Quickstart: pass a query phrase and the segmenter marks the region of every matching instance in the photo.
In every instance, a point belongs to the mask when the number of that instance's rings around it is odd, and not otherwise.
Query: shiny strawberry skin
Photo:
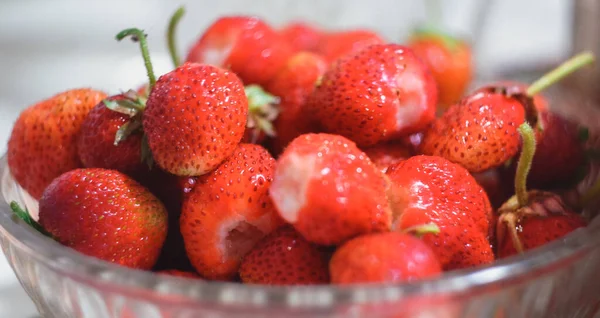
[[[315,27],[303,22],[292,22],[283,27],[279,32],[280,36],[289,43],[292,49],[297,52],[306,51],[312,52],[315,51],[323,34],[320,30]]]
[[[428,156],[415,156],[388,168],[387,174],[392,184],[389,194],[395,218],[394,226],[396,230],[404,230],[416,226],[431,223],[436,224],[440,229],[440,234],[425,234],[422,239],[433,249],[445,270],[450,270],[491,263],[494,259],[488,238],[494,229],[489,224],[494,220],[492,209],[486,194],[467,170],[440,157]]]
[[[300,135],[306,133],[314,132],[318,129],[308,113],[306,106],[306,101],[308,97],[313,91],[318,80],[325,72],[327,68],[327,62],[321,57],[313,53],[305,52],[301,52],[294,55],[288,60],[286,65],[280,70],[267,87],[267,91],[280,98],[280,112],[274,124],[275,126],[276,135],[272,143],[272,150],[277,154],[281,153],[287,144]]]
[[[434,252],[421,240],[408,234],[389,232],[371,234],[357,237],[345,243],[336,250],[330,262],[331,279],[333,284],[383,283],[411,282],[441,275],[441,266]]]
[[[328,267],[330,255],[329,251],[322,247],[308,242],[290,226],[283,226],[261,240],[253,248],[244,258],[241,264],[239,273],[242,281],[247,284],[286,285],[301,285],[324,284],[329,283],[329,271]]]
[[[282,224],[268,195],[268,191],[272,181],[275,161],[265,149],[260,146],[252,144],[240,144],[231,156],[214,171],[199,178],[195,187],[184,200],[180,222],[180,226],[188,256],[192,264],[201,276],[209,279],[224,280],[232,279],[237,273],[242,258],[259,240]]]
[[[155,162],[167,172],[182,176],[196,176],[204,174],[214,169],[231,154],[243,136],[247,119],[248,105],[243,84],[235,74],[214,66],[191,63],[186,63],[174,70],[160,77],[149,96],[143,116],[143,127]]]
[[[387,42],[378,34],[372,31],[359,29],[342,31],[327,33],[321,36],[316,48],[315,52],[323,56],[330,63],[335,61],[340,58],[357,52],[371,45],[382,44]]]
[[[281,217],[293,226],[304,238],[313,243],[325,245],[337,245],[358,235],[374,232],[390,231],[391,213],[386,196],[387,183],[383,174],[353,142],[341,136],[326,134],[304,134],[293,140],[288,146],[278,160],[270,195]]]
[[[414,151],[412,148],[412,146],[402,142],[391,142],[389,143],[384,143],[380,144],[370,147],[364,149],[364,151],[374,164],[384,173],[387,171],[388,167],[402,161],[407,159],[414,155]]]
[[[374,45],[337,61],[325,74],[320,84],[315,90],[310,100],[309,107],[314,117],[326,132],[342,135],[352,140],[362,147],[372,146],[383,141],[401,138],[424,128],[434,119],[437,100],[436,86],[432,76],[427,69],[411,50],[403,46],[392,44],[387,45]]]
[[[257,17],[237,16],[228,16],[220,18],[207,28],[205,32],[188,53],[187,61],[210,64],[229,69],[235,73],[247,84],[258,84],[263,85],[267,83],[284,64],[286,60],[293,52],[288,43],[279,34],[263,21]]]
[[[447,111],[439,118],[435,120],[425,132],[419,151],[425,155],[440,156],[461,165],[471,172],[479,172],[502,165],[516,154],[520,146],[520,138],[516,128],[525,121],[525,110],[523,104],[517,99],[502,93],[484,91],[476,93],[449,107]]]
[[[167,234],[167,212],[162,203],[144,187],[129,177],[117,171],[97,168],[74,169],[55,179],[44,192],[39,202],[39,222],[57,241],[82,253],[124,266],[139,269],[150,269],[155,264]]]
[[[141,130],[138,132],[130,135],[125,139],[121,141],[118,145],[114,145],[115,137],[118,130],[132,118],[130,116],[110,110],[105,106],[104,102],[100,102],[91,110],[83,122],[80,134],[78,140],[78,154],[84,167],[93,168],[103,168],[117,170],[130,175],[135,175],[148,170],[147,166],[142,162],[141,151],[142,134]],[[121,95],[115,95],[107,98],[107,100],[116,101],[126,99]]]
[[[39,199],[43,191],[53,179],[65,172],[81,167],[81,163],[77,154],[77,140],[83,122],[88,112],[107,95],[102,92],[90,89],[73,89],[56,95],[29,107],[21,113],[14,125],[8,144],[7,156],[9,168],[16,181],[35,199]]]

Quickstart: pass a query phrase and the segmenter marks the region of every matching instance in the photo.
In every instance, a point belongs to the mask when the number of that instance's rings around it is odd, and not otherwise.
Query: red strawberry
[[[386,140],[397,139],[423,129],[434,119],[437,99],[435,82],[425,67],[409,48],[390,43],[389,45],[373,45],[355,54],[339,60],[325,74],[320,84],[315,90],[309,105],[314,117],[325,131],[345,136],[363,147],[371,146]]]
[[[121,94],[112,96],[101,102],[92,109],[83,122],[77,145],[79,157],[85,167],[93,167],[117,170],[130,175],[136,175],[148,170],[142,159],[142,129],[141,114],[136,115],[134,109],[127,109],[132,112],[129,116],[121,112],[109,109],[107,105],[115,105],[119,102],[126,101],[136,103],[130,95]],[[140,103],[140,107],[145,106]]]
[[[193,190],[184,200],[180,224],[186,250],[192,264],[201,275],[209,279],[226,280],[233,278],[237,273],[242,257],[250,251],[255,243],[278,227],[282,223],[276,212],[268,195],[268,191],[271,184],[275,162],[266,150],[260,146],[251,144],[240,144],[231,156],[212,172],[199,178]]]
[[[503,258],[536,248],[563,237],[579,228],[584,227],[588,224],[583,217],[573,211],[564,204],[559,196],[548,192],[530,191],[528,201],[524,207],[518,208],[518,203],[516,197],[508,201],[499,210],[500,217],[497,226],[497,254],[499,258]]]
[[[43,191],[53,179],[65,172],[82,166],[77,154],[77,140],[84,118],[93,107],[106,97],[104,93],[90,89],[75,89],[63,92],[29,107],[21,113],[14,125],[8,144],[7,157],[10,170],[16,181],[31,195],[36,199],[40,198]]]
[[[498,81],[482,87],[476,90],[476,92],[504,91],[510,95],[526,95],[529,85],[525,83],[513,81]],[[533,104],[538,112],[544,111],[548,109],[548,102],[546,98],[540,93],[539,93],[532,96]]]
[[[162,270],[157,272],[157,274],[161,275],[165,275],[181,277],[184,278],[201,279],[201,277],[197,274],[193,272],[190,272],[173,269],[169,269],[171,270]]]
[[[408,45],[429,67],[435,79],[438,86],[439,98],[439,103],[446,107],[456,102],[462,97],[470,82],[473,75],[471,49],[467,43],[438,31],[421,29],[417,31],[410,39]]]
[[[392,184],[389,194],[395,216],[394,227],[401,230],[409,229],[420,225],[432,223],[436,224],[440,230],[439,235],[427,234],[422,238],[435,252],[445,270],[451,270],[491,263],[494,259],[488,238],[491,234],[490,223],[493,219],[493,213],[486,194],[466,169],[440,157],[430,156],[415,156],[389,167],[387,172]]]
[[[288,60],[286,65],[280,70],[267,87],[267,90],[273,94],[280,97],[280,111],[275,123],[275,129],[276,135],[272,143],[272,147],[275,154],[280,154],[287,145],[295,138],[302,134],[316,131],[317,130],[311,118],[308,114],[305,106],[307,98],[313,91],[317,82],[327,69],[327,64],[323,58],[318,55],[307,52],[301,52],[294,55]]]
[[[409,282],[439,276],[441,272],[441,266],[435,254],[425,243],[409,234],[390,232],[388,233],[378,233],[361,236],[347,242],[337,249],[332,258],[330,264],[331,279],[334,284],[380,283]]]
[[[355,29],[357,30],[339,31],[322,35],[315,51],[324,57],[328,62],[332,62],[340,58],[357,52],[369,46],[377,44],[384,44],[386,41],[377,34],[368,30]]]
[[[44,192],[39,202],[39,224],[60,243],[87,255],[132,268],[151,269],[158,257],[167,233],[167,212],[162,203],[146,189],[129,177],[117,171],[95,168],[72,170],[55,179]]]
[[[306,134],[298,137],[290,143],[278,160],[270,195],[279,213],[284,220],[293,225],[298,232],[310,242],[326,245],[336,245],[358,235],[373,232],[386,231],[390,229],[391,216],[385,192],[387,184],[383,174],[353,142],[341,136],[325,134]]]
[[[143,117],[143,125],[153,157],[157,164],[166,171],[177,175],[188,176],[202,175],[214,169],[230,155],[242,138],[245,130],[248,105],[243,85],[235,74],[213,66],[191,63],[185,64],[160,77],[151,91]]]
[[[278,98],[264,91],[260,86],[254,85],[249,85],[245,87],[245,91],[248,101],[248,117],[246,127],[242,141],[244,143],[252,143],[261,144],[267,136],[274,137],[275,135],[275,131],[272,122],[278,116],[279,110],[277,106],[279,102]]]
[[[263,85],[267,83],[284,64],[288,57],[292,54],[292,50],[288,43],[275,31],[263,21],[256,17],[234,16],[220,18],[211,25],[191,49],[186,61],[204,63],[231,69],[235,73],[247,84],[256,84]]]
[[[324,248],[308,242],[290,226],[283,226],[258,242],[248,254],[243,259],[239,272],[242,282],[247,284],[292,285],[325,284],[329,282],[328,264],[330,255]]]
[[[315,51],[323,34],[320,30],[313,26],[303,22],[293,22],[288,24],[283,28],[278,33],[290,44],[292,49],[298,52],[303,51]]]
[[[370,147],[364,149],[365,152],[374,164],[384,173],[387,171],[388,167],[392,165],[402,161],[412,156],[413,152],[412,147],[400,142],[392,142],[388,143],[384,143],[380,144]]]

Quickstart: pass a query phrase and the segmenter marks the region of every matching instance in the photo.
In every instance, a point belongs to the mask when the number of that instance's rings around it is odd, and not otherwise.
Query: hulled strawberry
[[[29,107],[20,114],[14,125],[8,143],[7,156],[9,169],[16,181],[35,199],[39,199],[43,191],[53,179],[68,171],[82,166],[77,154],[77,139],[81,130],[81,126],[88,112],[106,96],[103,92],[86,88],[65,91]]]
[[[214,169],[230,155],[243,137],[247,120],[248,104],[243,84],[235,74],[217,67],[203,64],[187,63],[160,77],[152,89],[143,116],[143,126],[153,158],[160,167],[173,174],[184,176],[195,176],[205,174]]]
[[[326,134],[304,134],[293,140],[278,159],[270,195],[281,217],[290,224],[306,239],[311,242],[324,245],[336,245],[358,235],[374,232],[386,231],[390,229],[391,215],[385,192],[387,184],[383,174],[353,142],[341,136]]]
[[[208,64],[229,69],[235,73],[247,84],[254,84],[265,85],[284,64],[293,51],[287,42],[279,34],[263,21],[257,17],[235,16],[227,16],[220,18],[207,28],[200,38],[191,49],[187,57],[187,61]]]
[[[517,165],[515,183],[516,194],[500,207],[496,232],[498,258],[506,257],[538,247],[562,237],[578,228],[586,226],[587,221],[564,204],[561,198],[557,194],[535,190],[527,190],[527,176],[530,170],[536,150],[536,136],[530,125],[526,123],[521,125],[519,129],[523,142],[523,148]]]
[[[304,22],[291,22],[283,27],[279,32],[280,36],[288,42],[293,50],[297,52],[306,51],[312,52],[316,50],[320,40],[323,35],[322,31],[316,28],[316,27]]]
[[[150,269],[155,264],[167,234],[167,212],[162,203],[144,187],[129,177],[117,171],[97,168],[76,169],[63,174],[54,180],[44,192],[39,202],[39,224],[57,241],[82,253],[124,266],[141,269]]]
[[[389,142],[380,144],[370,147],[364,149],[364,151],[374,164],[384,173],[387,171],[388,167],[409,158],[414,154],[411,146],[405,143],[401,142]]]
[[[408,46],[427,64],[433,75],[438,86],[439,98],[439,103],[446,107],[456,102],[462,97],[470,82],[473,75],[471,50],[468,44],[458,39],[435,30],[423,29],[418,29],[412,36],[409,41]]]
[[[432,156],[415,156],[389,167],[387,173],[391,183],[389,196],[394,214],[394,229],[399,230],[404,230],[425,224],[435,223],[441,231],[437,235],[427,234],[423,236],[423,241],[429,245],[438,257],[444,270],[450,270],[470,267],[478,265],[491,263],[494,259],[489,240],[492,230],[489,223],[493,221],[493,212],[487,196],[484,191],[466,169],[443,158]]]
[[[419,239],[409,234],[393,232],[369,234],[355,238],[345,243],[336,250],[330,262],[331,279],[333,284],[383,283],[409,282],[439,276],[442,271],[440,263],[432,249]]]
[[[314,117],[326,132],[342,135],[352,140],[362,147],[371,146],[383,141],[400,138],[423,129],[434,119],[437,100],[436,86],[432,76],[427,69],[411,50],[399,45],[389,44],[370,46],[353,55],[348,56],[335,63],[325,74],[311,97],[310,109]]]
[[[309,113],[306,106],[306,101],[308,97],[313,91],[317,82],[327,69],[327,62],[321,57],[313,53],[305,52],[301,52],[294,55],[288,60],[286,64],[275,76],[266,88],[270,92],[280,98],[279,110],[279,114],[274,123],[276,135],[271,143],[273,152],[278,155],[295,138],[304,133],[314,132],[318,130]]]
[[[441,156],[453,162],[460,164],[472,172],[479,172],[500,166],[515,155],[519,149],[519,136],[516,129],[527,120],[533,124],[537,123],[537,111],[534,96],[538,95],[541,91],[579,68],[592,62],[594,57],[588,53],[583,53],[570,59],[529,86],[524,94],[518,85],[514,90],[509,87],[488,87],[464,98],[458,103],[453,105],[426,130],[420,149],[423,154]]]
[[[367,30],[358,29],[354,30],[351,30],[332,32],[324,34],[321,36],[316,48],[315,52],[323,56],[330,63],[340,58],[357,52],[369,46],[377,44],[384,44],[386,41],[381,36],[374,32]]]
[[[330,255],[328,250],[307,241],[290,226],[283,226],[258,242],[243,259],[239,272],[242,282],[249,284],[290,285],[329,284],[329,274],[328,267]]]
[[[180,223],[186,250],[192,264],[202,276],[209,279],[226,280],[233,278],[237,273],[242,257],[247,254],[258,241],[278,227],[282,222],[275,210],[268,194],[269,187],[272,181],[275,162],[268,152],[260,146],[251,144],[240,144],[229,158],[214,171],[199,178],[195,187],[184,199]]]

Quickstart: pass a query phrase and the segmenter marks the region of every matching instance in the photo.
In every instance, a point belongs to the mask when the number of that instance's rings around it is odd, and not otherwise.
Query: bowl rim
[[[50,269],[77,281],[91,285],[100,285],[123,294],[134,296],[141,292],[150,292],[151,296],[157,296],[157,301],[168,302],[176,301],[178,305],[194,305],[215,302],[233,307],[238,306],[282,306],[308,310],[318,308],[325,309],[340,305],[401,301],[415,297],[434,297],[446,295],[461,297],[476,290],[481,293],[495,289],[500,284],[502,288],[523,284],[531,271],[538,271],[543,275],[549,275],[555,266],[567,266],[585,257],[590,250],[600,247],[600,222],[592,222],[588,227],[577,230],[566,237],[524,254],[497,261],[489,265],[445,273],[437,278],[409,283],[391,284],[369,284],[342,286],[326,285],[302,286],[281,286],[247,285],[239,283],[191,280],[127,268],[81,254],[38,233],[24,222],[15,218],[6,200],[4,188],[8,185],[20,188],[9,173],[7,155],[0,157],[0,192],[2,196],[0,203],[0,234],[4,251],[8,244],[13,244],[37,262]],[[180,297],[168,298],[159,296],[166,294]]]

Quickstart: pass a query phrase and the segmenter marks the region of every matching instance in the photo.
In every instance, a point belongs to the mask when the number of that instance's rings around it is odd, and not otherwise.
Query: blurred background
[[[187,13],[179,26],[178,41],[182,55],[199,35],[217,16],[225,14],[257,14],[277,27],[291,20],[306,20],[326,28],[368,27],[376,30],[391,42],[402,42],[414,26],[428,18],[427,1],[417,0],[301,0],[212,0],[185,1],[181,0],[111,0],[95,1],[73,0],[0,0],[0,153],[4,153],[12,124],[21,110],[29,105],[63,90],[78,87],[93,87],[113,93],[135,87],[144,82],[145,74],[138,46],[128,41],[120,43],[114,40],[115,34],[122,29],[134,26],[144,29],[148,34],[150,50],[157,75],[171,70],[164,35],[167,22],[173,11],[181,4],[186,5]],[[441,16],[436,21],[449,32],[472,39],[476,56],[477,72],[480,78],[500,77],[515,70],[537,70],[549,67],[572,53],[575,6],[583,3],[594,4],[597,0],[572,1],[568,0],[446,0],[441,2]],[[0,317],[35,317],[35,309],[22,290],[3,257],[0,261]],[[587,10],[594,20],[600,20],[597,12]]]

